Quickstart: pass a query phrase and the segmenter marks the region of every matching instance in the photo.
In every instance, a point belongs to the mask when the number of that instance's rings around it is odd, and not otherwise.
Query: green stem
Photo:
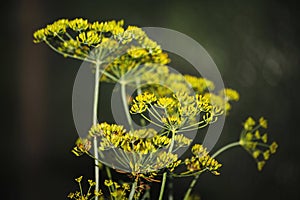
[[[147,109],[152,116],[158,121],[161,121],[161,117],[156,116],[156,114],[154,114],[151,110],[151,108],[154,110],[156,109],[151,105],[151,106],[152,107]],[[158,111],[156,111],[156,112],[157,112]],[[155,112],[155,111],[154,111],[154,112]]]
[[[142,94],[142,91],[140,83],[140,79],[138,76],[135,80],[137,89],[137,93],[138,95]],[[141,125],[144,126],[146,125],[146,123],[145,119],[141,118],[140,121]]]
[[[120,82],[121,88],[121,94],[123,105],[125,112],[126,117],[131,130],[133,130],[133,125],[132,123],[130,114],[127,101],[126,96],[126,83],[122,82]],[[134,183],[132,185],[131,191],[129,196],[129,200],[132,200],[134,196],[135,191],[137,186],[137,178]],[[135,154],[133,153],[134,164],[136,161]]]
[[[161,116],[157,110],[156,110],[154,106],[150,104],[151,108],[153,109],[156,114],[159,121],[161,121],[162,116]],[[150,110],[150,109],[149,108],[149,110]]]
[[[184,200],[188,200],[188,199],[193,188],[197,182],[200,175],[201,174],[199,174],[195,176],[190,185],[184,197]]]
[[[159,200],[162,200],[165,186],[167,177],[167,172],[164,172],[163,175],[162,183],[161,187],[160,192]],[[174,146],[175,132],[176,131],[172,130],[172,137],[170,147],[168,151],[168,153],[171,153],[173,149]]]
[[[150,189],[147,189],[141,200],[151,199],[150,198]]]
[[[134,196],[137,185],[137,178],[134,183],[132,185],[128,200],[132,200]]]
[[[141,116],[147,121],[163,129],[166,127],[164,127],[161,125],[160,125],[157,123],[153,121],[148,118],[143,114],[141,112]]]
[[[234,142],[226,145],[220,149],[211,156],[211,158],[215,158],[216,157],[220,154],[229,149],[236,146],[240,146],[239,140],[238,142]]]
[[[173,200],[174,199],[173,194],[173,178],[174,177],[170,176],[168,178],[168,200]]]
[[[112,177],[110,169],[108,166],[105,166],[106,172],[109,179],[110,180],[112,180]],[[111,187],[112,191],[116,190],[115,189],[113,184]]]
[[[172,174],[173,177],[181,178],[184,177],[189,177],[198,175],[202,173],[208,169],[204,169],[202,170],[197,172],[191,173],[186,172],[179,174]]]
[[[80,193],[82,197],[83,195],[82,186],[80,182],[79,183]]]
[[[137,77],[135,80],[137,88],[137,93],[138,95],[142,94],[141,86],[140,83],[140,79]]]
[[[121,94],[123,105],[125,112],[126,117],[131,130],[133,130],[133,125],[132,123],[130,114],[127,101],[126,96],[126,83],[120,82],[121,88]]]
[[[238,146],[241,144],[238,142],[234,142],[229,144],[228,144],[223,147],[216,152],[211,156],[211,158],[215,158],[216,157],[227,150],[233,147]],[[196,175],[192,181],[184,197],[184,200],[187,200],[189,197],[191,192],[198,180],[200,175],[202,174],[200,173]]]
[[[187,129],[192,127],[197,126],[196,128],[198,128],[199,125],[203,123],[207,123],[205,121],[202,121],[198,122],[194,124],[192,124],[188,126],[183,127],[182,129]]]
[[[173,151],[175,139],[175,135],[176,131],[174,130],[172,130],[172,135],[170,147],[168,151],[168,153],[171,153]]]
[[[165,187],[167,176],[167,172],[163,173],[163,175],[161,187],[160,191],[159,200],[162,200],[163,199],[163,195]]]
[[[96,125],[97,123],[97,114],[98,106],[99,88],[99,79],[100,65],[96,65],[95,78],[94,95],[93,113],[93,125]],[[99,191],[99,159],[97,141],[97,137],[95,136],[93,140],[94,153],[95,161],[95,190],[98,191]],[[95,197],[95,200],[98,200],[98,197]]]

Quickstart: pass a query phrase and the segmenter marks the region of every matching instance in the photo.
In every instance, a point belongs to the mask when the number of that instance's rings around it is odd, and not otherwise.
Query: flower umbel
[[[278,144],[275,142],[270,143],[272,144],[268,144],[268,134],[263,131],[267,128],[267,122],[263,117],[259,118],[258,123],[256,126],[256,122],[253,118],[249,117],[244,123],[244,129],[241,134],[240,139],[240,145],[254,158],[257,163],[257,167],[260,172],[263,168],[267,160],[269,159],[270,155],[276,153],[277,147],[278,149]]]
[[[102,190],[98,191],[94,190],[92,193],[92,188],[94,188],[95,184],[95,182],[91,180],[88,180],[89,186],[89,187],[86,193],[83,193],[81,182],[82,182],[82,176],[79,177],[74,180],[78,183],[79,187],[79,191],[77,191],[69,193],[67,197],[71,199],[78,200],[91,200],[95,198],[95,197],[99,197],[103,195]]]
[[[191,172],[197,171],[201,172],[202,171],[207,170],[214,174],[215,175],[219,175],[218,169],[223,165],[219,163],[218,162],[218,161],[211,157],[210,156],[207,151],[203,146],[199,144],[195,144],[192,148],[192,152],[193,156],[191,158],[187,158],[185,161],[185,165],[186,165],[189,172],[184,174],[192,173]]]

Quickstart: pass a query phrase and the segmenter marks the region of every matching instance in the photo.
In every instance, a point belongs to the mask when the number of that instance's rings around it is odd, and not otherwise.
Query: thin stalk
[[[150,189],[147,189],[141,200],[151,199],[150,198]]]
[[[126,83],[120,83],[121,87],[121,94],[123,105],[125,112],[126,117],[131,130],[133,130],[133,125],[132,123],[130,114],[127,101],[126,96]]]
[[[207,126],[208,125],[210,124],[206,123],[204,125],[189,129],[180,130],[177,132],[186,132],[190,131],[197,130],[201,129]]]
[[[134,196],[137,185],[137,178],[132,185],[128,200],[132,200]]]
[[[126,117],[131,130],[133,130],[133,126],[129,110],[127,101],[126,96],[126,83],[122,82],[120,83],[121,87],[121,94],[123,105],[125,112]],[[137,180],[138,182],[137,178],[134,183],[132,185],[131,191],[129,195],[129,200],[132,200],[134,196],[135,191],[137,186]],[[133,157],[134,163],[136,162],[136,158],[134,153],[133,152]]]
[[[135,81],[136,82],[137,92],[138,95],[142,94],[142,91],[140,83],[140,79],[138,76]],[[140,122],[143,127],[144,125],[145,127],[146,123],[145,119],[141,118],[143,119],[140,119]]]
[[[141,115],[144,119],[153,124],[163,129],[166,127],[164,127],[161,125],[160,125],[157,123],[153,121],[148,118],[143,114],[141,112]]]
[[[109,179],[110,180],[112,180],[112,177],[111,172],[109,167],[105,166],[106,172]],[[115,189],[114,185],[113,185],[110,187],[113,192]]]
[[[83,195],[83,194],[81,182],[79,182],[80,193],[82,197]]]
[[[173,200],[174,199],[173,194],[173,178],[174,177],[170,176],[168,178],[168,200]]]
[[[234,142],[229,144],[228,144],[223,147],[216,152],[211,156],[211,158],[215,158],[216,157],[227,150],[233,147],[238,146],[241,144],[238,142]],[[191,192],[198,180],[200,175],[202,174],[200,173],[196,175],[192,181],[184,197],[184,200],[187,200],[189,197]]]
[[[159,113],[155,108],[154,106],[150,104],[151,107],[154,111],[159,119],[159,122],[162,117]],[[150,109],[149,108],[149,110],[150,110]]]
[[[159,200],[162,200],[163,198],[164,191],[167,177],[167,173],[165,173],[167,172],[163,173],[163,175],[161,187],[160,191]]]
[[[220,149],[211,156],[211,158],[215,158],[216,157],[220,154],[231,148],[236,146],[240,146],[239,140],[238,142],[234,142],[226,145]]]
[[[142,94],[142,92],[140,83],[140,79],[138,76],[135,80],[137,88],[137,93],[138,95]]]
[[[172,130],[172,135],[170,147],[168,151],[168,153],[171,153],[174,147],[175,137],[175,130]]]
[[[97,123],[97,114],[98,106],[99,88],[99,79],[100,65],[96,65],[95,78],[94,94],[93,115],[93,125],[96,125]],[[95,190],[98,191],[99,191],[99,161],[98,161],[99,159],[97,143],[97,137],[95,136],[93,140],[94,151],[95,163]],[[95,200],[98,200],[98,198],[96,195]]]
[[[104,70],[100,70],[101,73],[112,79],[112,80],[117,82],[118,80],[118,79],[114,77],[114,76],[109,73],[105,71],[105,68]]]
[[[192,124],[188,126],[183,127],[182,129],[187,129],[192,127],[197,126],[196,128],[198,128],[199,125],[203,123],[207,123],[205,121],[202,121],[198,122],[194,124]]]
[[[152,112],[150,108],[147,109],[152,116],[158,121],[161,121],[161,119]],[[150,107],[154,109],[152,106]]]
[[[165,187],[167,176],[167,172],[164,172],[163,175],[161,187],[160,191],[159,200],[162,200]],[[170,147],[168,151],[168,153],[171,153],[173,149],[174,146],[175,132],[176,131],[172,130],[172,137]]]
[[[208,169],[203,169],[203,170],[196,172],[193,173],[185,172],[182,173],[177,175],[178,174],[172,174],[173,178],[174,177],[180,178],[180,177],[183,178],[181,177],[186,177],[195,176],[200,174],[207,170]]]
[[[201,174],[199,174],[195,176],[190,185],[184,197],[184,200],[188,200],[188,199],[193,188],[197,182],[200,175]]]

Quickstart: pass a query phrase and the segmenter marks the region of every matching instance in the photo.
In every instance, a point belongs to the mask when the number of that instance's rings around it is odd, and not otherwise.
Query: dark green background
[[[220,177],[209,174],[204,175],[197,185],[195,191],[205,200],[217,200],[230,199],[234,200],[289,199],[300,199],[299,185],[300,181],[299,143],[300,139],[298,115],[299,85],[299,5],[290,1],[268,1],[264,0],[244,1],[240,0],[220,1],[180,1],[138,0],[107,1],[93,0],[83,1],[71,0],[57,1],[20,0],[1,3],[1,69],[2,122],[1,145],[1,180],[0,195],[1,199],[44,200],[63,199],[76,185],[73,178],[83,174],[87,178],[93,178],[92,161],[87,157],[76,158],[69,152],[77,136],[73,122],[71,106],[72,85],[81,62],[63,58],[52,51],[44,44],[38,45],[32,44],[32,32],[59,18],[68,18],[83,17],[92,20],[124,19],[126,23],[141,26],[153,26],[170,28],[186,34],[198,41],[210,54],[219,68],[226,86],[237,89],[241,95],[240,102],[236,104],[226,122],[222,136],[217,145],[219,147],[238,138],[242,122],[249,114],[257,118],[262,115],[269,119],[269,135],[280,144],[278,152],[267,164],[262,173],[257,172],[255,163],[247,153],[239,148],[231,150],[218,158],[223,164]],[[175,190],[179,199],[188,185],[189,179],[175,180]]]

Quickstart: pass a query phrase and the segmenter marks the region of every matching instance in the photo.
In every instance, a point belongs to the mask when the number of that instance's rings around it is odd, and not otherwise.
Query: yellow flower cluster
[[[142,171],[153,172],[165,167],[172,171],[178,166],[181,161],[178,160],[177,155],[172,153],[183,147],[189,146],[192,140],[181,134],[174,135],[174,139],[165,134],[159,133],[153,129],[140,129],[127,132],[123,127],[115,124],[103,123],[93,126],[89,132],[89,139],[95,137],[99,137],[99,151],[113,150],[116,156],[116,160],[122,166],[129,169],[134,173],[139,173]],[[164,152],[168,150],[168,153]]]
[[[186,137],[182,134],[178,134],[180,135],[175,135],[174,140],[176,144],[178,147],[189,146],[191,144],[192,140]]]
[[[108,187],[110,192],[111,197],[113,197],[113,199],[126,200],[127,198],[128,192],[130,192],[130,185],[127,183],[125,183],[121,184],[121,185],[114,181],[110,180],[105,180],[104,183],[104,185]],[[110,189],[113,188],[113,190]]]
[[[89,26],[88,20],[85,20],[81,18],[77,18],[75,19],[68,22],[70,23],[66,24],[70,26],[69,27],[75,31],[82,31],[86,30]]]
[[[141,80],[145,82],[146,84],[142,90],[147,91],[153,93],[157,96],[161,97],[166,96],[171,96],[177,92],[184,92],[189,94],[194,93],[200,94],[209,93],[213,91],[215,87],[213,82],[204,78],[188,75],[177,74],[169,72],[168,68],[164,66],[160,66],[155,70],[150,70],[141,75]]]
[[[143,155],[156,152],[160,148],[165,147],[169,145],[171,140],[166,136],[160,135],[153,129],[142,129],[128,132],[121,126],[114,124],[101,123],[96,125],[91,128],[90,132],[90,136],[99,136],[101,140],[99,146],[99,150],[103,151],[108,149],[115,148],[120,148],[125,151],[140,154],[138,155]]]
[[[123,135],[126,131],[123,126],[114,124],[109,124],[105,122],[106,123],[95,124],[97,125],[92,126],[89,132],[89,136],[93,137],[96,136],[105,136],[109,137],[115,135]]]
[[[207,112],[210,110],[218,115],[223,114],[222,112],[227,113],[231,108],[231,101],[239,101],[239,93],[232,89],[227,88],[220,91],[216,93],[213,92],[214,88],[214,83],[206,79],[188,75],[183,76],[180,74],[169,73],[168,69],[163,67],[159,67],[160,70],[154,70],[143,74],[142,79],[146,84],[142,89],[143,91],[151,93],[158,97],[171,97],[177,94],[177,98],[181,104],[185,102],[187,105],[193,105],[191,97],[184,99],[182,94],[187,94],[184,96],[192,95],[196,96],[197,100],[201,100],[205,96],[206,104],[203,111]],[[145,111],[145,107],[141,104],[141,109],[142,107]],[[195,110],[192,106],[188,108]],[[207,105],[214,105],[213,107]],[[182,100],[178,99],[181,98]]]
[[[78,200],[91,200],[97,197],[101,199],[105,199],[101,190],[98,191],[94,190],[92,194],[92,188],[97,184],[92,180],[88,180],[89,186],[88,190],[86,194],[83,193],[82,188],[81,182],[83,177],[81,176],[75,179],[75,180],[79,185],[80,190],[78,191],[73,192],[69,193],[67,197],[71,199]],[[121,185],[114,181],[110,180],[105,180],[103,184],[109,188],[110,192],[110,195],[116,199],[125,200],[127,199],[128,193],[129,191],[130,193],[130,185],[127,183],[122,183]],[[111,191],[110,189],[112,188],[115,190]]]
[[[37,30],[33,35],[35,44],[36,43],[40,43],[57,36],[60,37],[69,37],[70,40],[72,35],[68,33],[68,29],[69,29],[75,32],[70,32],[72,33],[76,32],[81,33],[87,33],[83,31],[89,30],[87,31],[92,31],[95,33],[111,33],[115,35],[117,35],[124,32],[124,30],[122,27],[124,23],[122,20],[118,22],[117,23],[114,19],[113,21],[104,22],[98,23],[100,22],[89,23],[88,20],[80,18],[75,18],[77,19],[70,20],[66,19],[62,19],[58,20],[53,23],[48,25],[44,28]],[[97,36],[101,39],[100,35]]]
[[[267,127],[267,120],[266,120],[262,117],[258,120],[258,124],[256,124],[256,121],[251,117],[250,117],[244,122],[243,127],[244,125],[244,130],[242,131],[239,143],[246,151],[250,153],[257,163],[257,167],[260,172],[268,159],[269,159],[270,155],[276,153],[276,149],[278,148],[278,144],[275,142],[270,143],[272,144],[268,144],[268,137],[267,133],[261,133],[261,128],[266,129]]]
[[[203,146],[199,144],[195,144],[192,148],[192,154],[195,155],[190,158],[187,158],[185,161],[187,168],[190,172],[206,170],[208,170],[212,173],[216,175],[219,175],[218,169],[223,165],[219,163],[218,162],[218,161],[211,157],[210,156],[207,151]]]
[[[224,113],[224,107],[220,104],[224,103],[223,99],[217,95],[203,94],[189,95],[184,92],[177,92],[170,97],[157,97],[154,93],[144,92],[143,94],[137,95],[132,104],[130,110],[131,114],[141,114],[147,121],[152,122],[148,117],[144,115],[146,111],[160,123],[161,123],[161,127],[171,131],[182,129],[186,129],[185,131],[198,127],[198,125],[201,125],[200,128],[205,126],[216,121],[218,117]],[[201,120],[197,123],[196,118],[199,116]]]
[[[76,156],[80,156],[88,152],[91,148],[91,141],[87,140],[89,139],[78,138],[75,144],[77,145],[72,149],[72,154],[73,152]]]
[[[186,80],[184,76],[180,74],[170,73],[168,69],[169,68],[160,67],[156,69],[158,70],[150,70],[142,75],[142,81],[143,81],[147,84],[142,90],[147,91],[153,93],[157,96],[162,97],[167,96],[171,96],[176,92],[182,92],[189,93],[189,95],[192,91],[192,87],[190,83]],[[205,85],[202,84],[197,86],[200,87]],[[201,89],[205,90],[206,86],[205,87]],[[193,78],[197,79],[197,76]],[[193,86],[197,87],[196,85]]]
[[[146,47],[134,46],[127,49],[127,53],[117,57],[106,65],[105,70],[107,73],[111,74],[118,79],[126,80],[127,84],[135,81],[136,77],[140,77],[141,75],[158,67],[166,64],[170,62],[167,54],[160,51],[152,51]],[[111,81],[110,77],[104,76],[102,77],[102,81]],[[156,47],[159,48],[161,47]]]
[[[184,75],[185,80],[187,81],[196,92],[201,94],[208,90],[214,90],[215,87],[213,82],[206,79],[205,78],[197,77],[189,75]]]
[[[132,81],[132,78],[144,73],[146,71],[151,67],[155,67],[169,63],[170,61],[167,54],[163,52],[160,46],[149,38],[142,29],[135,26],[129,26],[124,29],[124,21],[115,21],[115,20],[104,22],[90,22],[85,19],[77,18],[72,20],[62,19],[58,20],[53,23],[48,25],[44,28],[37,30],[33,35],[35,44],[36,43],[44,42],[55,51],[65,56],[87,61],[98,65],[100,64],[107,73],[102,76],[102,81],[114,81],[117,79],[121,78],[125,79],[125,74],[128,82]],[[140,70],[133,70],[136,72],[129,76],[128,72],[137,68]],[[139,68],[142,65],[148,66],[148,68]],[[112,76],[107,76],[108,73]]]
[[[165,125],[168,130],[176,130],[181,126],[182,122],[181,117],[180,117],[177,115],[173,115],[171,116],[163,117],[161,118],[161,122]]]
[[[160,169],[166,167],[172,172],[181,162],[181,160],[178,160],[178,156],[175,154],[164,152],[157,157],[157,163],[155,167],[156,169]]]
[[[204,95],[206,96],[200,94],[196,94],[196,104],[198,109],[202,112],[210,112],[208,111],[212,110],[212,106],[210,102],[210,99],[208,95]]]
[[[88,190],[86,194],[83,193],[81,183],[83,177],[81,176],[75,179],[75,180],[79,185],[80,190],[78,191],[73,192],[69,193],[67,197],[71,199],[78,200],[91,200],[95,198],[96,197],[102,197],[103,194],[101,190],[97,191],[98,190],[94,190],[93,193],[91,193],[92,189],[96,184],[93,180],[88,180],[89,186]]]
[[[213,93],[205,93],[203,96],[208,99],[211,104],[215,106],[212,109],[217,112],[215,113],[223,114],[224,112],[227,113],[231,108],[231,104],[230,104],[232,100],[228,98],[224,97],[221,95],[217,95]]]
[[[235,90],[228,88],[225,89],[221,91],[220,92],[220,96],[226,97],[224,98],[228,101],[238,101],[239,99],[239,93]]]

